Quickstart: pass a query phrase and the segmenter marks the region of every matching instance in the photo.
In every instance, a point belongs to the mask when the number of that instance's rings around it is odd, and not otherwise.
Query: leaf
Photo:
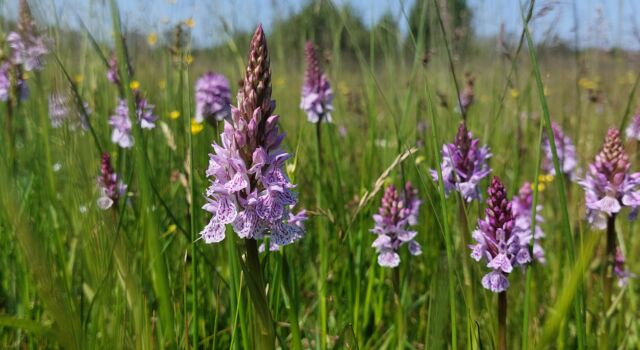
[[[0,326],[1,326],[19,329],[27,331],[35,335],[42,336],[49,338],[54,342],[59,343],[59,334],[50,327],[39,322],[34,321],[30,320],[17,318],[12,316],[0,315]]]
[[[342,329],[340,338],[335,347],[341,349],[350,349],[355,350],[359,349],[358,346],[356,337],[353,328],[352,324],[348,324]]]

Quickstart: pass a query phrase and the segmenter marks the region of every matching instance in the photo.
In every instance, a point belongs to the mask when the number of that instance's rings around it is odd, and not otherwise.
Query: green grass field
[[[294,34],[285,24],[266,31],[271,67],[272,94],[285,136],[282,147],[292,155],[284,167],[298,194],[296,210],[307,209],[306,236],[276,252],[255,253],[255,239],[241,239],[228,224],[224,242],[206,245],[199,235],[212,216],[202,209],[210,179],[206,175],[212,142],[219,142],[223,124],[194,124],[196,79],[209,70],[224,74],[231,83],[232,105],[237,106],[238,81],[244,79],[250,33],[225,32],[224,44],[215,48],[191,48],[189,31],[200,24],[187,20],[167,29],[167,38],[124,31],[116,2],[107,0],[103,15],[111,19],[111,40],[98,40],[88,28],[72,31],[62,25],[38,25],[49,49],[43,70],[19,71],[29,89],[29,97],[20,100],[15,84],[0,108],[2,127],[0,161],[0,347],[26,349],[57,348],[74,349],[169,348],[264,349],[504,349],[498,338],[504,332],[508,349],[635,349],[640,347],[639,288],[633,276],[624,287],[606,277],[612,267],[606,241],[611,236],[626,258],[626,270],[640,272],[638,224],[626,219],[630,209],[624,207],[608,231],[593,229],[585,219],[585,191],[567,176],[550,176],[540,167],[546,157],[540,146],[552,134],[549,122],[557,122],[576,145],[579,177],[583,177],[601,148],[609,126],[625,131],[637,108],[637,54],[625,51],[573,50],[534,44],[528,30],[541,31],[523,3],[521,28],[503,54],[489,41],[457,40],[448,13],[432,1],[417,4],[428,10],[416,20],[420,30],[399,40],[399,31],[382,25],[371,31],[355,26],[352,13],[325,0],[308,6],[299,20],[310,23]],[[542,207],[546,263],[533,262],[508,274],[506,321],[499,323],[498,294],[482,287],[481,279],[490,269],[470,258],[471,233],[485,214],[487,188],[493,175],[501,178],[511,198],[525,182],[532,182],[534,200]],[[456,96],[465,89],[467,71],[474,75],[474,103],[465,111],[467,129],[491,150],[490,174],[479,183],[483,198],[464,206],[459,195],[444,196],[444,181],[433,181],[430,170],[439,168],[443,143],[452,143],[463,117]],[[415,240],[422,245],[422,255],[411,256],[405,247],[399,249],[401,264],[393,269],[379,266],[371,232],[384,190],[390,183],[402,188],[407,180],[414,184],[421,202]],[[305,66],[304,41],[314,40],[334,92],[332,123],[312,124],[299,106]],[[120,96],[133,108],[137,90],[155,106],[156,129],[146,130],[133,123],[134,146],[126,149],[112,142],[110,121]],[[117,204],[104,211],[97,203],[101,195],[97,182],[103,153],[109,152],[113,167],[128,187]],[[51,127],[49,98],[53,93],[66,95],[73,111],[60,128]],[[640,142],[623,138],[632,173],[640,170]],[[117,58],[121,88],[106,80],[110,55]],[[0,21],[2,38],[17,30],[18,22],[6,18]],[[9,43],[1,41],[0,62],[12,62]],[[89,113],[88,127],[81,128],[77,114]],[[33,14],[41,15],[37,1],[30,1]],[[555,150],[549,162],[560,165]],[[314,32],[317,23],[330,30]]]

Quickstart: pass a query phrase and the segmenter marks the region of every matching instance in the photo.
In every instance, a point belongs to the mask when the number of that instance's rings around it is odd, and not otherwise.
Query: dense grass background
[[[562,46],[529,46],[523,28],[501,53],[492,42],[453,38],[455,29],[464,27],[464,11],[456,25],[457,9],[447,5],[442,27],[433,2],[417,3],[428,10],[399,19],[413,22],[417,30],[402,38],[396,26],[384,22],[370,30],[360,26],[356,14],[325,1],[309,5],[299,16],[267,32],[273,75],[273,94],[286,136],[285,145],[296,156],[286,167],[300,194],[300,207],[312,212],[305,239],[278,252],[261,254],[268,304],[276,324],[278,346],[284,349],[494,348],[497,329],[496,296],[481,287],[480,280],[486,269],[469,258],[469,250],[461,245],[461,214],[473,229],[485,206],[474,202],[466,213],[460,213],[455,195],[445,200],[428,172],[437,165],[441,144],[453,139],[462,115],[456,112],[456,83],[461,90],[466,72],[474,73],[476,102],[468,111],[468,128],[492,149],[491,167],[513,195],[524,181],[537,182],[542,126],[550,120],[560,123],[576,143],[582,170],[593,160],[608,127],[622,125],[636,107],[637,55],[631,52],[591,50],[574,52]],[[210,217],[202,209],[210,144],[219,137],[218,129],[206,124],[201,132],[192,132],[194,80],[208,69],[227,75],[234,88],[242,77],[248,44],[247,33],[228,33],[229,40],[221,47],[190,49],[188,24],[180,24],[183,40],[175,41],[175,28],[156,45],[148,45],[143,35],[122,30],[117,7],[113,1],[103,11],[113,19],[112,32],[125,34],[135,75],[123,80],[137,81],[160,117],[159,126],[150,132],[137,130],[135,148],[126,151],[111,143],[108,117],[115,109],[118,90],[106,80],[104,58],[115,52],[125,65],[123,41],[95,42],[90,31],[71,32],[62,24],[46,28],[52,41],[45,71],[28,76],[31,95],[16,109],[11,128],[2,133],[0,244],[0,346],[4,348],[254,348],[253,306],[240,262],[244,244],[230,232],[221,244],[207,245],[195,239]],[[510,348],[596,348],[607,332],[611,348],[636,348],[640,345],[637,280],[614,290],[612,309],[602,310],[602,273],[605,233],[591,230],[584,220],[584,194],[576,184],[556,178],[537,187],[545,221],[547,263],[510,274],[508,336]],[[411,258],[404,250],[398,273],[377,266],[370,230],[384,184],[414,182],[423,201],[417,231],[424,254]],[[315,129],[298,107],[304,67],[302,46],[307,39],[318,41],[335,94],[334,124],[322,124],[322,164],[318,159]],[[75,91],[89,103],[94,134],[69,127],[51,129],[47,101],[50,93]],[[129,186],[126,204],[107,212],[96,207],[100,154],[110,151],[114,165]],[[638,227],[620,216],[617,235],[631,271],[638,271]],[[596,86],[604,95],[603,101],[592,102],[585,88]],[[534,32],[539,29],[524,3],[522,14]],[[630,142],[627,148],[632,160],[639,160],[638,145]],[[13,21],[2,21],[3,36],[14,27]],[[2,105],[0,117],[6,123],[8,110]],[[295,23],[308,23],[300,31],[291,30]],[[462,268],[470,269],[466,284]]]

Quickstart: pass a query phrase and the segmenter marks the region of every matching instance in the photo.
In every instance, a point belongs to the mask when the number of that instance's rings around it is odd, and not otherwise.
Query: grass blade
[[[522,18],[530,56],[533,68],[545,126],[551,149],[554,167],[556,174],[563,174],[560,165],[553,132],[551,126],[550,114],[546,98],[544,92],[544,86],[542,80],[534,44],[528,27],[528,23],[523,16]],[[569,258],[569,262],[572,266],[576,263],[574,242],[569,219],[568,206],[566,197],[565,180],[563,176],[557,176],[556,179],[560,203],[562,222],[562,230],[568,250]],[[579,349],[583,349],[586,345],[586,335],[584,327],[584,315],[580,301],[583,297],[581,282],[577,286],[577,296],[573,301]],[[534,1],[531,2],[532,8]]]
[[[444,234],[447,262],[449,293],[450,313],[451,335],[451,347],[457,350],[457,319],[456,298],[455,291],[454,260],[453,243],[449,228],[448,211],[446,205],[446,198],[444,190],[444,186],[439,149],[438,145],[440,144],[437,130],[436,117],[437,112],[434,104],[427,84],[425,84],[426,93],[428,98],[428,104],[431,110],[430,116],[431,116],[432,145],[438,176],[438,190],[440,203]]]

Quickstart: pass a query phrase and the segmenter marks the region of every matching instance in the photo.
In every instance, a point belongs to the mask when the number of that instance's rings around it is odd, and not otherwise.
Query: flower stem
[[[404,316],[402,307],[401,294],[401,283],[399,267],[393,269],[393,275],[394,297],[396,305],[396,320],[397,348],[400,350],[404,349],[405,332],[404,325]]]
[[[506,350],[507,348],[506,330],[507,308],[507,295],[505,291],[498,294],[498,345],[497,350]]]
[[[463,198],[460,194],[459,199],[459,217],[461,229],[461,236],[460,234],[461,242],[461,251],[465,251],[467,248],[467,236],[470,235],[468,227],[468,222],[466,213],[467,211],[466,205]],[[465,283],[467,282],[465,279]]]
[[[271,315],[267,302],[265,291],[265,285],[260,264],[256,239],[245,239],[246,259],[243,268],[247,276],[248,287],[253,305],[256,319],[255,329],[254,348],[269,350],[275,349],[275,332]]]
[[[468,218],[467,217],[467,212],[469,208],[462,195],[459,195],[459,221],[461,230],[460,241],[461,244],[460,251],[464,252],[468,250],[468,239],[471,234],[469,230]],[[471,284],[468,265],[466,257],[463,261],[465,285],[468,289]]]
[[[613,271],[615,263],[616,240],[615,223],[616,214],[614,214],[608,218],[607,225],[606,248],[605,264],[603,278],[604,299],[603,301],[605,318],[611,303],[611,299],[613,280]],[[609,333],[608,335],[609,324],[605,321],[604,331],[602,341],[603,339],[603,350],[608,348]]]
[[[327,312],[326,293],[327,283],[326,279],[328,266],[327,249],[327,242],[325,238],[319,237],[319,250],[320,262],[319,273],[320,277],[317,284],[319,299],[319,305],[321,329],[320,349],[327,349],[327,336],[328,332],[327,323]],[[317,153],[316,164],[316,206],[321,209],[324,203],[323,190],[324,181],[322,170],[323,163],[322,154],[322,141],[321,126],[322,118],[320,118],[316,124],[316,149]],[[317,220],[318,232],[320,232],[325,226],[322,222]]]
[[[316,134],[317,150],[318,162],[320,166],[321,168],[323,164],[322,155],[322,148],[321,127],[321,123],[322,119],[320,119],[316,124]]]

